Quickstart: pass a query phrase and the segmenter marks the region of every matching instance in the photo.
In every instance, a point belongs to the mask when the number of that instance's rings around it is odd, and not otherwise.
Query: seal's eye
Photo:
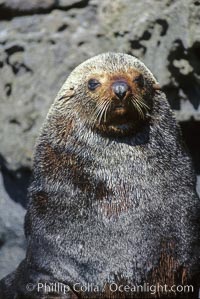
[[[93,91],[94,90],[100,85],[100,82],[95,79],[90,79],[88,82],[88,89]]]
[[[140,75],[133,79],[135,80],[132,81],[136,82],[139,87],[143,88],[144,86],[144,78],[141,73]]]

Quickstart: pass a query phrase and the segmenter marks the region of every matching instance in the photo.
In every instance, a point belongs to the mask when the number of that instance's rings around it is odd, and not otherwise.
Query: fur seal
[[[200,203],[195,188],[195,177],[191,161],[182,141],[181,133],[164,94],[155,78],[145,65],[135,57],[120,53],[106,53],[87,60],[76,68],[67,79],[55,100],[47,116],[36,145],[33,169],[33,179],[29,189],[29,205],[25,220],[25,231],[28,245],[26,257],[19,266],[16,271],[1,281],[0,299],[47,298],[157,298],[180,298],[196,298],[199,280],[199,225]],[[180,288],[188,284],[193,285],[194,290],[189,293]],[[141,284],[145,289],[139,294],[135,288]],[[161,289],[165,284],[168,289]],[[152,286],[157,287],[153,293]]]

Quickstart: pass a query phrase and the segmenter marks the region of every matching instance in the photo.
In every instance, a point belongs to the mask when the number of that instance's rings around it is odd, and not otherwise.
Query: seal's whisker
[[[135,96],[134,94],[134,99],[138,100],[139,105],[145,109],[146,111],[149,110],[150,110],[150,108],[144,101],[142,97],[138,96]]]
[[[105,115],[107,108],[108,104],[109,106],[109,101],[107,100],[105,100],[105,105],[104,105],[101,117],[101,121],[104,117],[104,123],[105,121]]]
[[[94,110],[93,116],[94,118],[94,123],[98,121],[103,109],[104,105],[105,105],[105,101],[103,101],[98,104],[96,106]]]
[[[131,100],[132,105],[133,103],[133,108],[136,109],[136,110],[139,114],[140,116],[140,111],[138,110],[138,106],[137,102],[132,99]]]
[[[103,102],[101,102],[97,104],[94,108],[92,112],[92,120],[93,118],[95,122],[96,121],[98,117],[98,113],[99,114],[101,110],[101,106],[103,105]]]
[[[107,101],[107,104],[104,116],[104,122],[106,122],[106,118],[108,109],[110,106],[110,101]]]
[[[131,99],[132,104],[133,103],[134,108],[136,108],[137,112],[138,110],[139,116],[143,119],[144,118],[144,114],[139,104],[138,100],[134,98],[135,99]]]
[[[141,115],[144,120],[144,113],[142,108],[143,108],[141,105],[139,100],[135,98],[134,100],[137,104],[140,111],[141,111]]]
[[[150,108],[146,103],[143,102],[145,101],[139,100],[140,105],[147,111],[151,109]]]
[[[133,98],[134,102],[138,102],[137,103],[140,107],[142,111],[143,119],[144,117],[144,113],[143,108],[145,111],[146,114],[150,109],[150,107],[145,103],[144,102],[142,98],[138,96],[133,95],[135,96]]]
[[[137,100],[136,100],[138,107],[141,112],[141,118],[144,119],[144,113],[141,106],[139,101]]]
[[[103,106],[102,109],[99,119],[99,125],[101,122],[102,118],[104,114],[105,108],[106,110],[107,102],[108,101],[105,101]]]

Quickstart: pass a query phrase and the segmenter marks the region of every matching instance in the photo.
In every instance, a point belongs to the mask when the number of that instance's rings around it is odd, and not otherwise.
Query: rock
[[[12,12],[13,12],[13,16],[16,14],[20,13],[18,12],[25,13],[32,13],[37,12],[43,10],[52,8],[55,4],[56,1],[54,0],[42,0],[44,1],[36,0],[32,0],[28,1],[24,0],[1,0],[0,2],[1,10],[6,10]]]
[[[26,208],[27,198],[27,188],[28,188],[31,176],[31,172],[30,168],[21,166],[15,170],[9,168],[9,165],[1,155],[0,154],[0,158],[1,174],[3,178],[4,188],[10,198],[16,202],[20,203],[22,206]]]
[[[59,0],[58,3],[58,7],[61,8],[67,8],[78,7],[82,7],[87,5],[89,1],[87,0]]]
[[[199,195],[200,197],[200,176],[197,176],[197,192]]]
[[[184,59],[179,59],[181,60],[175,60],[173,61],[173,65],[174,67],[179,69],[180,74],[185,75],[187,75],[193,72],[193,68],[189,63],[188,61]]]
[[[23,225],[25,212],[25,209],[21,207],[21,206],[10,199],[3,186],[4,182],[0,172],[0,212],[1,210],[0,217],[0,279],[15,269],[17,265],[21,262],[25,255],[25,241],[23,229]]]

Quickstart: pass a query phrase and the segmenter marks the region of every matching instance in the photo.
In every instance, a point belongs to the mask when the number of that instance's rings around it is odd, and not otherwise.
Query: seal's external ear
[[[154,85],[153,83],[153,89],[156,90],[161,90],[161,89],[160,85],[155,83]]]
[[[74,96],[75,93],[74,88],[75,87],[71,87],[67,90],[66,90],[64,95],[59,98],[59,101],[63,99],[67,99],[67,100]]]

